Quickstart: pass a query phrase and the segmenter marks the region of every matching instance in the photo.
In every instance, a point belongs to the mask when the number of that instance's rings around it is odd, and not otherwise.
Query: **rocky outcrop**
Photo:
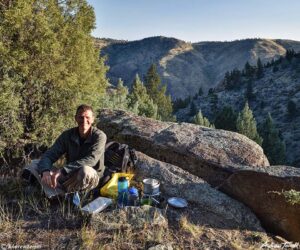
[[[137,154],[138,158],[137,167],[135,175],[136,180],[140,182],[145,178],[154,178],[160,180],[160,190],[166,198],[174,196],[184,198],[188,201],[190,207],[195,205],[202,214],[206,221],[201,223],[208,224],[215,227],[237,228],[258,231],[264,231],[261,227],[259,222],[254,214],[246,207],[241,203],[233,199],[221,192],[213,188],[206,182],[202,179],[187,172],[179,167],[153,159],[142,153],[138,152]]]
[[[235,133],[207,128],[191,124],[166,123],[145,118],[121,111],[102,110],[98,127],[104,130],[110,140],[115,140],[128,144],[152,157],[177,166],[203,179],[223,192],[242,202],[253,210],[268,231],[281,235],[290,240],[300,241],[300,206],[289,202],[281,192],[293,190],[300,191],[300,169],[284,166],[270,166],[260,146],[243,136]],[[159,179],[168,184],[164,190],[170,196],[180,196],[200,206],[204,206],[203,210],[212,210],[218,214],[230,218],[230,214],[242,220],[243,216],[236,211],[225,198],[214,198],[220,196],[218,192],[211,191],[208,184],[202,180],[168,164],[163,168],[159,167],[157,161],[146,159],[142,156],[138,156],[142,161],[138,170],[141,177],[150,175]],[[223,213],[223,209],[228,209],[227,213]]]
[[[114,111],[106,109],[100,112],[98,127],[104,131],[107,135],[109,140],[116,140],[123,143],[126,143],[133,147],[154,158],[179,166],[193,174],[198,176],[204,179],[212,185],[219,185],[242,165],[261,166],[269,166],[268,160],[263,153],[262,148],[256,143],[244,136],[236,133],[208,128],[186,123],[179,124],[162,122],[134,115],[124,111]]]
[[[284,194],[284,191],[296,190],[300,191],[300,170],[296,168],[283,166],[272,166],[268,168],[259,168],[240,171],[234,173],[220,186],[220,190],[226,193],[247,205],[258,217],[261,221],[263,226],[272,232],[282,236],[289,240],[300,242],[300,204],[292,204]]]
[[[263,233],[264,231],[255,215],[246,206],[223,193],[213,188],[206,182],[198,177],[191,174],[176,166],[156,160],[140,152],[136,152],[138,160],[136,166],[135,176],[132,183],[140,183],[145,178],[157,178],[160,182],[160,187],[161,195],[165,200],[174,196],[184,198],[188,201],[188,208],[180,210],[175,216],[169,216],[169,223],[174,224],[175,220],[179,220],[182,215],[187,216],[196,224],[207,225],[212,228],[243,229]],[[168,223],[164,217],[172,210],[169,206],[162,210],[147,206],[140,207],[126,207],[125,209],[109,210],[92,216],[90,223],[93,228],[97,231],[102,229],[113,230],[129,228],[134,229],[143,229],[145,225],[153,227],[167,227]],[[191,213],[196,207],[199,213],[193,214]]]

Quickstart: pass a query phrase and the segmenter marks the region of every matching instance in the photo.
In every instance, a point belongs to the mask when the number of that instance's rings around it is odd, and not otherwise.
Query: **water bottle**
[[[75,192],[73,195],[73,199],[72,200],[73,204],[77,207],[80,207],[80,203],[81,203],[80,197],[78,192]]]
[[[128,194],[128,206],[138,206],[139,204],[139,196],[138,191],[135,187],[131,187],[130,189],[129,187]]]
[[[126,177],[119,177],[118,180],[118,207],[122,208],[127,205],[128,199],[127,192],[128,194],[128,179],[127,181]]]

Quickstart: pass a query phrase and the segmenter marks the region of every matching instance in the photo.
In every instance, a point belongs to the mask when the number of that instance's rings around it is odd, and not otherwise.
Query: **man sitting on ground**
[[[92,126],[95,117],[91,106],[85,105],[80,105],[77,109],[75,117],[78,126],[65,131],[59,136],[55,142],[43,155],[41,159],[37,164],[33,164],[31,168],[35,169],[41,177],[40,181],[42,185],[54,189],[58,188],[61,189],[67,193],[78,191],[88,191],[94,188],[98,185],[99,179],[103,176],[104,168],[104,158],[106,139],[105,133],[98,129]],[[57,168],[53,167],[53,163],[54,163],[65,154],[66,164],[63,168]]]

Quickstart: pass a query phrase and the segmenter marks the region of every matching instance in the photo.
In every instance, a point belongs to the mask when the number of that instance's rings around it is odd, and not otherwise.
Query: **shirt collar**
[[[74,128],[74,131],[71,137],[72,140],[79,145],[80,143],[80,137],[78,129],[78,127]],[[84,142],[85,143],[91,143],[92,141],[93,128],[92,126],[90,132],[88,136]]]

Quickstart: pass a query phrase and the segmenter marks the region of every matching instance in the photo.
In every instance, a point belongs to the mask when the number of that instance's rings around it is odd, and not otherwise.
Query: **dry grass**
[[[203,233],[203,226],[198,226],[188,221],[187,217],[186,216],[182,216],[179,223],[182,230],[189,233],[195,238],[199,238]]]
[[[97,234],[94,229],[90,229],[86,226],[83,226],[81,230],[81,234],[82,246],[83,249],[93,249]]]
[[[188,215],[191,208],[184,211],[167,208],[163,212],[168,219],[169,227],[154,227],[149,224],[145,224],[143,230],[130,228],[113,230],[109,230],[105,228],[98,230],[93,229],[90,224],[89,218],[83,215],[71,205],[70,201],[58,200],[54,203],[45,198],[39,190],[32,190],[31,195],[24,195],[24,188],[19,180],[0,183],[0,243],[14,246],[32,246],[38,248],[39,246],[44,249],[116,249],[147,249],[153,246],[160,245],[169,245],[176,249],[246,249],[257,248],[269,239],[265,234],[222,228],[217,228],[206,223],[197,220],[193,220]]]

